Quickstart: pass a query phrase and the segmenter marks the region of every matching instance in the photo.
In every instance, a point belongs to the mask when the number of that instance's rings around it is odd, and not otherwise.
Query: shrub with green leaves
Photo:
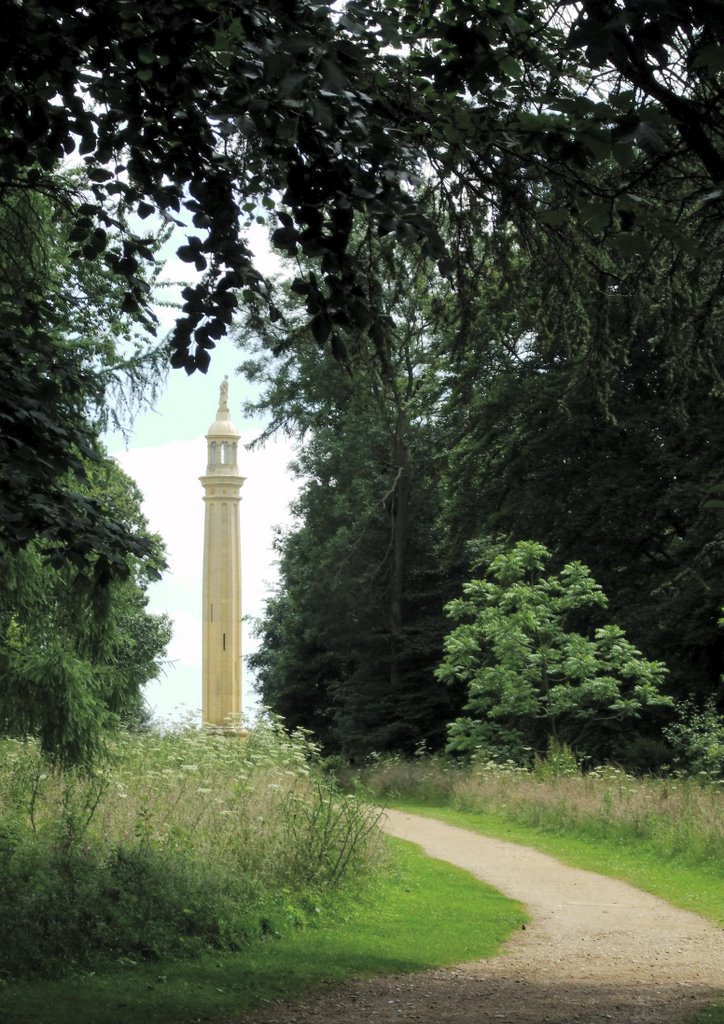
[[[463,682],[468,685],[467,717],[458,718],[449,727],[448,751],[528,761],[532,752],[545,750],[551,738],[558,744],[567,744],[578,753],[599,759],[610,756],[624,736],[634,731],[635,722],[652,710],[672,704],[660,690],[667,668],[660,662],[647,660],[626,638],[622,629],[615,625],[592,626],[593,615],[606,608],[607,599],[587,567],[579,562],[567,563],[559,573],[544,572],[551,554],[541,545],[527,540],[493,559],[483,579],[474,579],[463,586],[463,596],[446,605],[447,615],[458,624],[444,639],[444,658],[435,675],[444,683]]]
[[[664,734],[673,749],[675,767],[686,773],[724,779],[724,715],[718,714],[713,697],[702,708],[698,708],[691,702],[685,702],[676,707],[677,717],[676,721],[665,728]]]

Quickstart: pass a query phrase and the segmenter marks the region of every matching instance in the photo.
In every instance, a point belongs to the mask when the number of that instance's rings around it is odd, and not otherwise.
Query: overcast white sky
[[[249,453],[242,446],[260,435],[261,422],[243,419],[240,406],[250,395],[250,385],[234,373],[243,356],[230,342],[222,340],[212,352],[212,363],[207,375],[171,371],[165,392],[154,411],[138,418],[127,450],[122,438],[111,434],[106,440],[109,450],[138,485],[144,497],[144,511],[152,529],[165,539],[170,567],[163,580],[150,589],[150,610],[170,614],[175,630],[168,654],[169,664],[162,677],[145,688],[146,699],[158,719],[175,720],[201,709],[201,587],[204,506],[199,479],[206,467],[206,431],[215,418],[222,376],[229,374],[229,404],[233,420],[242,435],[239,458],[241,475],[246,478],[241,494],[242,610],[246,618],[260,615],[265,595],[276,576],[272,550],[273,530],[290,522],[288,508],[299,486],[287,467],[294,453],[290,443],[282,440]],[[253,713],[255,699],[245,664],[243,668],[243,708]],[[189,267],[173,259],[165,271],[166,278],[179,280]],[[255,645],[246,622],[242,628],[242,652],[248,655]],[[163,310],[163,319],[168,324],[171,314]]]

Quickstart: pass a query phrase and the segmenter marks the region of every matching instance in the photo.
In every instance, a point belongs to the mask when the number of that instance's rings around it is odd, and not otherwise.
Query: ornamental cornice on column
[[[198,478],[206,491],[203,499],[204,501],[221,496],[233,498],[233,500],[241,501],[241,497],[238,492],[246,478],[241,476],[230,476],[220,478],[214,475],[205,475]]]

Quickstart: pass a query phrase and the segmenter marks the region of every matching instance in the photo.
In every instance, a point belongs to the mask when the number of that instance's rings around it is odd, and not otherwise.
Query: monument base
[[[227,725],[218,725],[206,723],[203,726],[204,730],[214,735],[221,735],[232,738],[241,739],[246,739],[249,735],[249,730],[240,725],[229,724]]]

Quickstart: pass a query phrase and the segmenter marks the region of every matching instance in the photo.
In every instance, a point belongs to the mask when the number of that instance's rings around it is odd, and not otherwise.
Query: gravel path
[[[689,1020],[696,1011],[724,993],[724,930],[694,914],[675,909],[663,901],[616,880],[565,866],[551,857],[525,847],[484,837],[434,820],[388,810],[385,828],[390,834],[418,843],[430,856],[453,863],[526,905],[533,920],[510,940],[499,958],[411,975],[394,975],[351,982],[319,993],[299,1003],[281,1005],[244,1020],[256,1024],[510,1024],[672,1024]]]

